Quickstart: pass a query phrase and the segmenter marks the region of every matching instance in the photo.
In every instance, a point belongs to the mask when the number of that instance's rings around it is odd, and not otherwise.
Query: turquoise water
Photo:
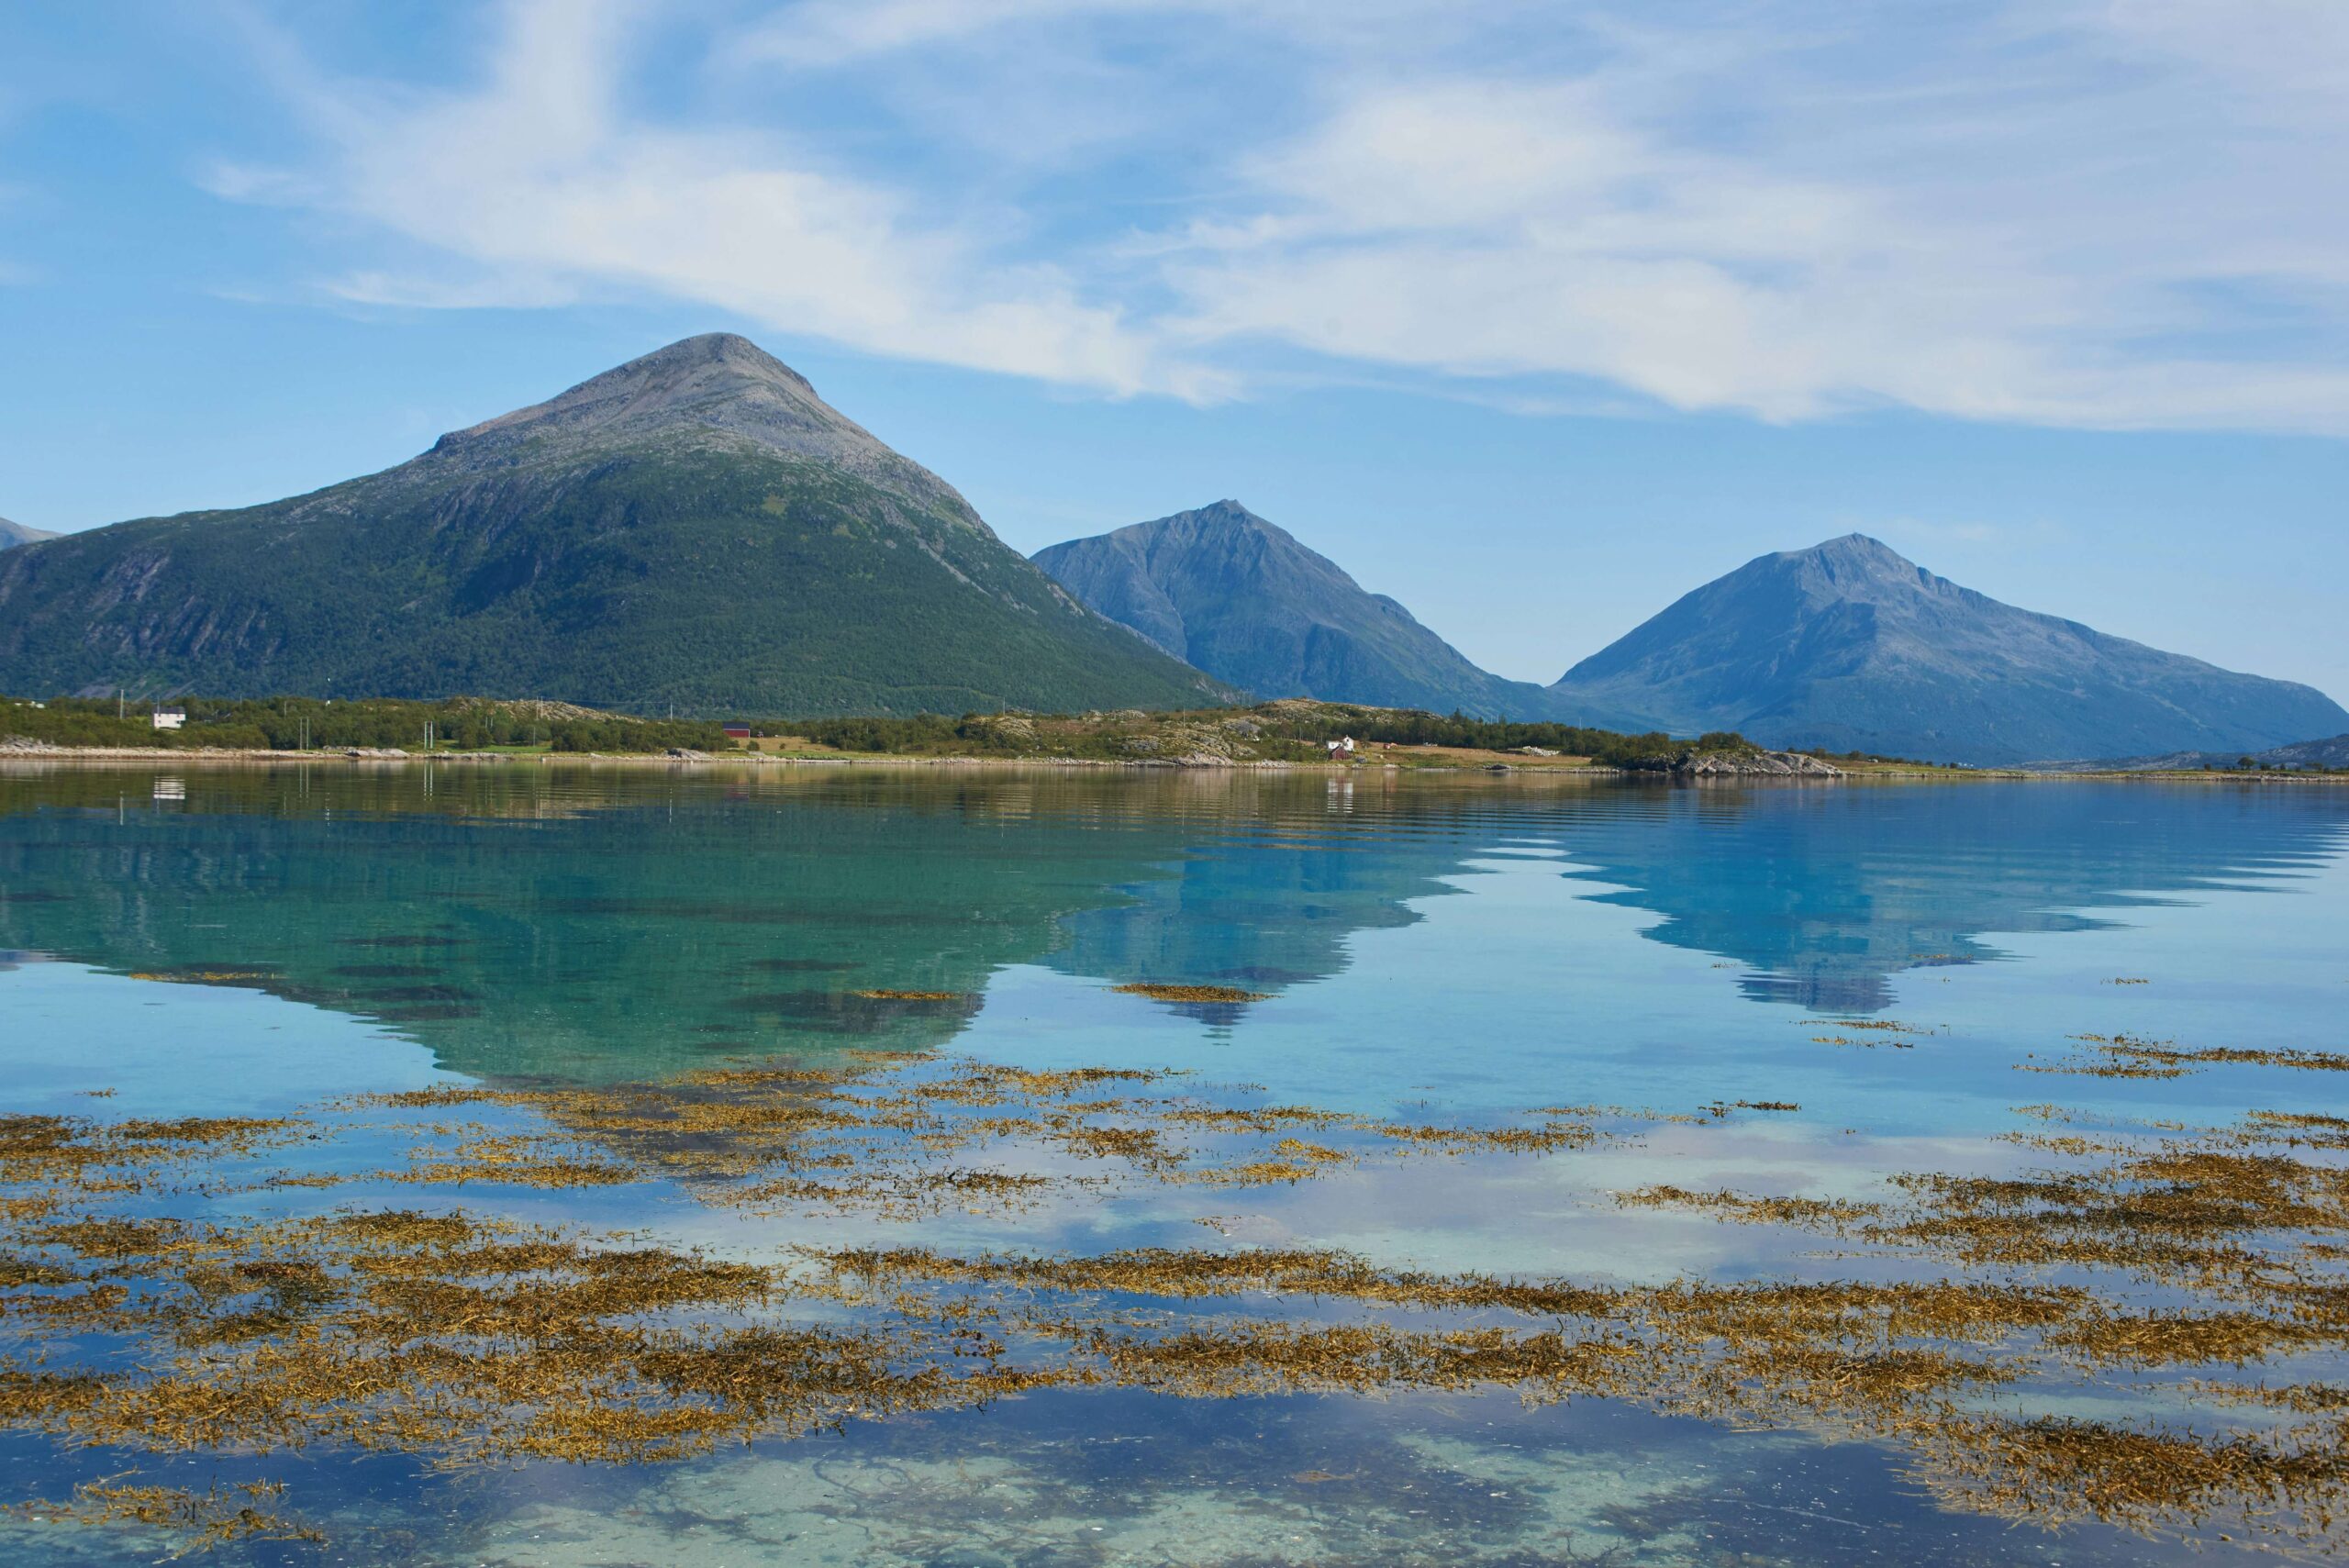
[[[1413,1123],[1488,1127],[1556,1106],[1653,1112],[1631,1134],[1554,1156],[1369,1157],[1317,1180],[1237,1188],[1141,1183],[1062,1191],[1019,1209],[895,1217],[816,1203],[781,1217],[707,1202],[683,1178],[550,1193],[472,1187],[426,1202],[615,1229],[749,1259],[813,1244],[1093,1256],[1132,1246],[1345,1250],[1382,1268],[1644,1284],[1890,1275],[1800,1230],[1615,1201],[1645,1186],[1865,1199],[1898,1172],[2014,1172],[2048,1102],[2079,1125],[2349,1112],[2349,1076],[2243,1061],[2163,1078],[2021,1073],[2077,1055],[2077,1036],[2333,1053],[2349,1012],[2349,790],[2132,782],[1671,788],[1546,777],[804,769],[41,770],[0,772],[0,1111],[104,1118],[286,1115],[340,1096],[451,1084],[547,1088],[630,1084],[737,1063],[884,1051],[1032,1068],[1170,1069],[1248,1099]],[[1243,1392],[1210,1398],[1114,1386],[1046,1388],[980,1407],[911,1413],[663,1463],[440,1466],[433,1452],[83,1450],[65,1433],[0,1435],[17,1496],[51,1498],[117,1473],[197,1489],[268,1475],[326,1542],[228,1542],[222,1561],[551,1563],[2095,1562],[2324,1552],[2323,1529],[2220,1540],[2220,1525],[2018,1522],[1927,1488],[1902,1444],[1802,1420],[1709,1421],[1632,1398],[1529,1404],[1510,1386]],[[2107,1374],[2039,1390],[2036,1407],[2252,1430],[2265,1416],[2200,1408],[2169,1382]],[[151,1562],[170,1539],[140,1527],[15,1521],[0,1540],[17,1562]],[[194,1214],[324,1213],[378,1195],[350,1187],[261,1198],[194,1189],[154,1200]],[[2334,1386],[2340,1347],[2319,1343],[2223,1376]],[[1260,1000],[1168,1003],[1110,989],[1134,981],[1235,986]],[[330,1156],[366,1171],[398,1137]],[[1352,1310],[1326,1300],[1292,1307],[1319,1322]]]

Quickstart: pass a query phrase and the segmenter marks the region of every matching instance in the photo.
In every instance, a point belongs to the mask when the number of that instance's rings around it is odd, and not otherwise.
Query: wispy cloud
[[[274,73],[317,134],[317,160],[299,169],[216,168],[216,192],[330,211],[395,237],[419,263],[367,258],[332,284],[342,297],[397,305],[558,304],[588,290],[643,289],[879,354],[976,367],[1116,394],[1232,396],[1266,376],[1377,374],[1529,407],[1580,405],[1593,384],[1656,406],[1797,420],[1889,405],[1962,417],[2102,428],[2204,427],[2349,431],[2349,14],[2331,0],[2243,0],[2221,14],[2186,0],[1868,8],[1763,0],[1671,8],[1375,0],[1343,8],[1279,0],[803,0],[710,37],[712,94],[637,92],[640,39],[673,20],[616,0],[517,0],[483,78],[465,87],[330,81],[277,38]]]
[[[882,354],[977,367],[1124,393],[1155,389],[1208,396],[1220,382],[1213,372],[1164,360],[1151,335],[1129,327],[1119,306],[1085,301],[1061,269],[1045,261],[1006,261],[955,228],[929,223],[907,194],[823,167],[820,160],[754,132],[675,128],[629,118],[617,105],[631,8],[602,0],[530,0],[516,5],[487,82],[475,91],[424,95],[330,87],[288,52],[279,63],[328,148],[319,168],[299,172],[221,166],[211,188],[240,199],[301,202],[378,225],[403,239],[470,263],[474,274],[362,268],[329,284],[342,298],[445,306],[568,301],[583,283],[642,288]]]

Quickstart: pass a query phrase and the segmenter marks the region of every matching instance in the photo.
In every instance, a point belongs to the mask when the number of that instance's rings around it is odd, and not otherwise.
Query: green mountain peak
[[[683,340],[591,378],[551,399],[454,432],[396,468],[263,506],[126,522],[0,556],[0,690],[28,695],[96,690],[222,695],[536,696],[630,710],[772,715],[1194,706],[1223,700],[1226,689],[1080,606],[994,535],[959,492],[825,403],[806,379],[740,336],[718,333]]]

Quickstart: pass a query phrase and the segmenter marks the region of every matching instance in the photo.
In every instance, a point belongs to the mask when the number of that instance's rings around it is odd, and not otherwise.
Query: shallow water
[[[1536,777],[573,768],[96,770],[0,771],[0,1113],[77,1118],[308,1116],[317,1134],[73,1201],[249,1225],[392,1207],[565,1224],[766,1265],[804,1248],[927,1247],[941,1257],[1103,1258],[1136,1247],[1222,1255],[1341,1250],[1386,1275],[1501,1275],[1608,1288],[1935,1279],[2080,1289],[2105,1313],[2254,1312],[2309,1329],[2231,1361],[2056,1357],[1894,1420],[1818,1394],[1738,1409],[1638,1382],[1330,1374],[1253,1363],[1246,1379],[1065,1375],[1094,1361],[1031,1321],[989,1320],[1009,1364],[1052,1375],[1015,1396],[876,1411],[848,1400],[803,1430],[637,1464],[452,1456],[432,1443],[362,1453],[325,1434],[153,1447],[52,1418],[0,1431],[16,1497],[61,1501],[102,1476],[202,1493],[265,1478],[323,1541],[227,1540],[223,1561],[544,1563],[2129,1562],[2332,1549],[2329,1470],[2288,1499],[2245,1484],[2165,1501],[2028,1485],[1951,1433],[1956,1415],[2062,1416],[2122,1433],[2276,1433],[2283,1417],[2199,1386],[2340,1389],[2337,1141],[2320,1125],[2245,1157],[2300,1161],[2310,1198],[2256,1240],[2296,1270],[2287,1296],[2171,1262],[1978,1255],[1618,1196],[1657,1187],[1880,1203],[1904,1172],[2001,1177],[2097,1155],[2016,1140],[2093,1132],[2158,1143],[2266,1113],[2349,1116],[2349,1075],[2331,1071],[2349,984],[2349,792],[2321,786],[2062,783],[1675,788]],[[870,1070],[886,1086],[961,1062],[1182,1073],[1147,1090],[1219,1106],[1307,1106],[1338,1119],[1300,1175],[1255,1179],[1184,1109],[1187,1161],[1153,1166],[1030,1126],[912,1151],[856,1134],[824,1189],[750,1203],[691,1148],[588,1136],[568,1095],[760,1062],[863,1073],[865,1051],[916,1053]],[[562,1133],[629,1177],[592,1186],[399,1185],[381,1176],[443,1130],[321,1106],[442,1084],[515,1092],[478,1114],[499,1134]],[[1127,1280],[1103,1287],[982,1286],[985,1312],[1081,1310],[1141,1337],[1206,1320],[1518,1332],[1513,1316],[1264,1287],[1210,1302]],[[0,1522],[12,1561],[151,1562],[192,1532],[41,1515]],[[76,1332],[25,1310],[39,1284],[8,1291],[14,1364],[124,1366],[192,1352],[149,1331]],[[1017,1203],[953,1185],[857,1187],[902,1158],[1025,1177]],[[1563,1126],[1587,1130],[1533,1148],[1408,1140],[1375,1129]],[[2108,1058],[2081,1035],[2245,1053],[2237,1061]],[[873,1298],[787,1302],[784,1317],[855,1324],[902,1310]],[[1228,986],[1255,1000],[1167,1003],[1111,989],[1134,981]],[[2291,1443],[2342,1446],[2324,1416]],[[924,1313],[963,1286],[923,1276]]]

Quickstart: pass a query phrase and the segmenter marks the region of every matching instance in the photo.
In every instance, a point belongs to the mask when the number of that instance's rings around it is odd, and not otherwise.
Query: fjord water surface
[[[1487,1127],[1564,1106],[1638,1126],[1562,1154],[1465,1150],[1334,1162],[1304,1180],[1078,1184],[1036,1204],[900,1212],[807,1201],[746,1213],[660,1172],[586,1190],[400,1190],[417,1207],[491,1207],[751,1259],[849,1245],[1066,1257],[1154,1249],[1341,1250],[1382,1270],[1581,1281],[1613,1288],[1889,1276],[1895,1265],[1810,1231],[1618,1197],[1660,1186],[1864,1201],[1904,1172],[2012,1173],[2051,1117],[2102,1127],[2349,1113],[2342,1073],[2277,1070],[2256,1051],[2336,1052],[2349,990],[2349,790],[2315,785],[2043,783],[1675,788],[1530,775],[569,766],[103,770],[17,764],[0,773],[0,1111],[25,1118],[284,1117],[346,1096],[468,1084],[526,1094],[664,1080],[751,1063],[964,1058],[1037,1072],[1156,1071],[1371,1124]],[[54,1499],[118,1472],[195,1491],[269,1476],[326,1541],[226,1540],[224,1560],[540,1563],[2134,1562],[2237,1551],[2189,1516],[2054,1522],[1919,1477],[1917,1451],[1827,1419],[1729,1420],[1631,1396],[1525,1401],[1522,1387],[1246,1381],[1207,1392],[1108,1379],[961,1407],[844,1417],[830,1429],[652,1463],[443,1467],[440,1454],[308,1447],[291,1468],[245,1444],[152,1453],[119,1440],[85,1451],[62,1418],[0,1436],[17,1497]],[[2264,1412],[2207,1409],[2139,1369],[2019,1394],[2036,1414],[2251,1431]],[[379,1195],[356,1178],[391,1155],[369,1147],[328,1187],[174,1192],[153,1200],[200,1215],[322,1215]],[[0,1523],[16,1561],[150,1561],[160,1539],[144,1524]],[[2081,1037],[2244,1051],[2176,1074],[2063,1072]],[[2337,1389],[2340,1347],[2319,1335],[2239,1376]],[[123,1354],[17,1318],[11,1357]],[[2253,1546],[2321,1553],[2326,1531],[2302,1525]],[[1137,983],[1229,989],[1172,1002],[1112,989]],[[1352,1309],[1309,1300],[1285,1309],[1326,1325]]]

